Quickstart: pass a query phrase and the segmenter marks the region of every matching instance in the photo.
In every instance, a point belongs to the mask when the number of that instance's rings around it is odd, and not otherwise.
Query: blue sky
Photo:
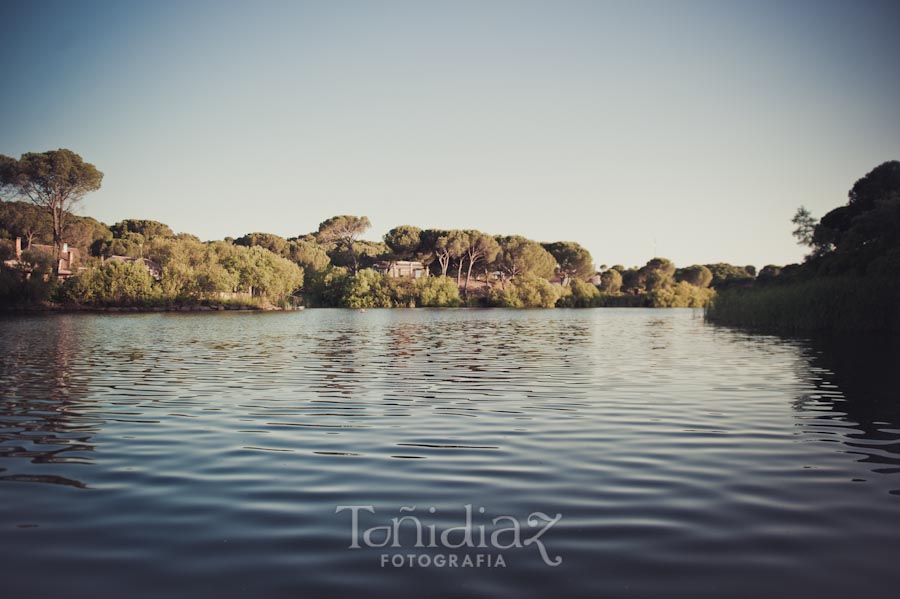
[[[852,182],[883,161],[900,158],[900,35],[900,2],[733,2],[725,1],[551,2],[504,1],[403,2],[15,2],[0,0],[0,65],[5,79],[0,99],[0,153],[10,155],[68,147],[106,172],[102,190],[88,197],[80,211],[109,223],[125,218],[151,218],[208,239],[266,230],[289,237],[314,230],[319,222],[335,214],[365,214],[372,220],[371,239],[400,224],[521,234],[543,241],[576,240],[590,249],[598,264],[643,264],[656,253],[683,265],[719,261],[758,265],[797,261],[803,253],[790,236],[792,212],[803,203],[817,216],[842,203]]]

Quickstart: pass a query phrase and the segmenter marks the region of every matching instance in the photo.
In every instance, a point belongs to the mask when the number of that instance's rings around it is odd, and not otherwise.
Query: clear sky
[[[398,224],[522,234],[541,241],[575,240],[589,248],[598,264],[643,264],[656,253],[683,265],[720,261],[758,265],[797,261],[804,253],[791,238],[790,216],[803,203],[817,216],[842,203],[852,183],[882,161],[900,158],[900,1],[587,1],[232,2],[116,1],[0,2],[0,153],[11,155],[67,147],[106,172],[102,190],[87,197],[80,212],[110,223],[126,218],[150,218],[210,240],[258,230],[291,236],[315,230],[319,222],[335,214],[369,215],[374,239]]]

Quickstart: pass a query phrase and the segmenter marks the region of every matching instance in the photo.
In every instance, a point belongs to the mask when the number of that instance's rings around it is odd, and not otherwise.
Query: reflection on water
[[[870,335],[866,336],[843,336],[804,340],[803,345],[808,364],[805,376],[816,388],[798,399],[798,409],[831,412],[818,417],[823,420],[829,419],[844,432],[842,442],[847,453],[858,455],[860,461],[870,466],[872,474],[900,474],[900,393],[898,389],[897,370],[900,365],[900,339],[889,336]],[[899,482],[890,492],[900,495]]]
[[[284,314],[51,315],[0,320],[0,560],[6,589],[41,594],[232,596],[401,596],[416,588],[431,596],[671,596],[835,595],[884,591],[900,581],[894,565],[900,552],[895,523],[900,515],[900,409],[893,375],[900,361],[898,342],[887,339],[782,339],[709,326],[693,310],[625,310],[563,311],[368,311],[315,310]],[[563,519],[543,540],[564,563],[548,567],[532,549],[507,551],[505,568],[383,568],[375,550],[349,550],[349,520],[334,513],[337,505],[370,505],[393,517],[402,506],[435,507],[434,522],[454,527],[465,504],[484,507],[487,516],[562,513]]]
[[[71,319],[60,319],[31,330],[21,327],[5,330],[1,347],[4,355],[0,377],[4,391],[0,411],[0,458],[25,458],[33,464],[87,464],[93,447],[89,440],[96,427],[90,422],[81,422],[79,413],[73,409],[79,396],[85,396],[90,375],[76,376],[72,362],[78,359],[79,346],[77,334],[73,330],[74,324]],[[85,487],[81,481],[47,472],[9,472],[8,468],[0,466],[0,481],[43,482]]]

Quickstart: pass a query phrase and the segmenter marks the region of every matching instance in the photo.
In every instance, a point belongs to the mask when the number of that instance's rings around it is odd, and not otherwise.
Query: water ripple
[[[900,583],[895,567],[900,545],[894,524],[900,516],[900,407],[891,375],[900,359],[896,345],[776,338],[709,326],[691,310],[479,311],[402,310],[388,311],[311,310],[300,313],[54,315],[0,319],[0,556],[5,588],[35,595],[154,596],[401,596],[416,588],[431,596],[494,596],[689,597],[875,594]],[[339,505],[373,505],[385,525],[404,507],[415,506],[442,526],[456,526],[466,504],[485,508],[485,517],[562,513],[562,521],[543,538],[563,565],[549,568],[533,548],[508,550],[506,568],[382,568],[377,550],[349,550],[349,519],[334,512]]]

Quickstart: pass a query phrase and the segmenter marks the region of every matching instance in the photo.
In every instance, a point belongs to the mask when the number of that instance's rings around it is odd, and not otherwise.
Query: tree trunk
[[[353,267],[352,265],[353,275],[356,275],[358,272],[358,258],[354,250],[352,242],[348,245],[348,250],[351,256]]]
[[[59,254],[62,248],[62,237],[61,216],[55,206],[51,208],[53,224],[53,246],[55,250],[53,266],[52,272],[55,277],[58,277],[59,273]]]
[[[467,301],[468,299],[468,295],[469,283],[471,276],[472,271],[474,264],[474,260],[470,255],[469,262],[466,276],[464,292]]]
[[[52,220],[53,230],[52,234],[53,238],[53,244],[58,250],[61,246],[61,231],[59,215],[57,211],[54,208],[52,211]]]
[[[59,215],[58,219],[59,233],[59,246],[61,250],[66,230],[66,220],[68,215],[64,208],[62,204],[60,204]]]

